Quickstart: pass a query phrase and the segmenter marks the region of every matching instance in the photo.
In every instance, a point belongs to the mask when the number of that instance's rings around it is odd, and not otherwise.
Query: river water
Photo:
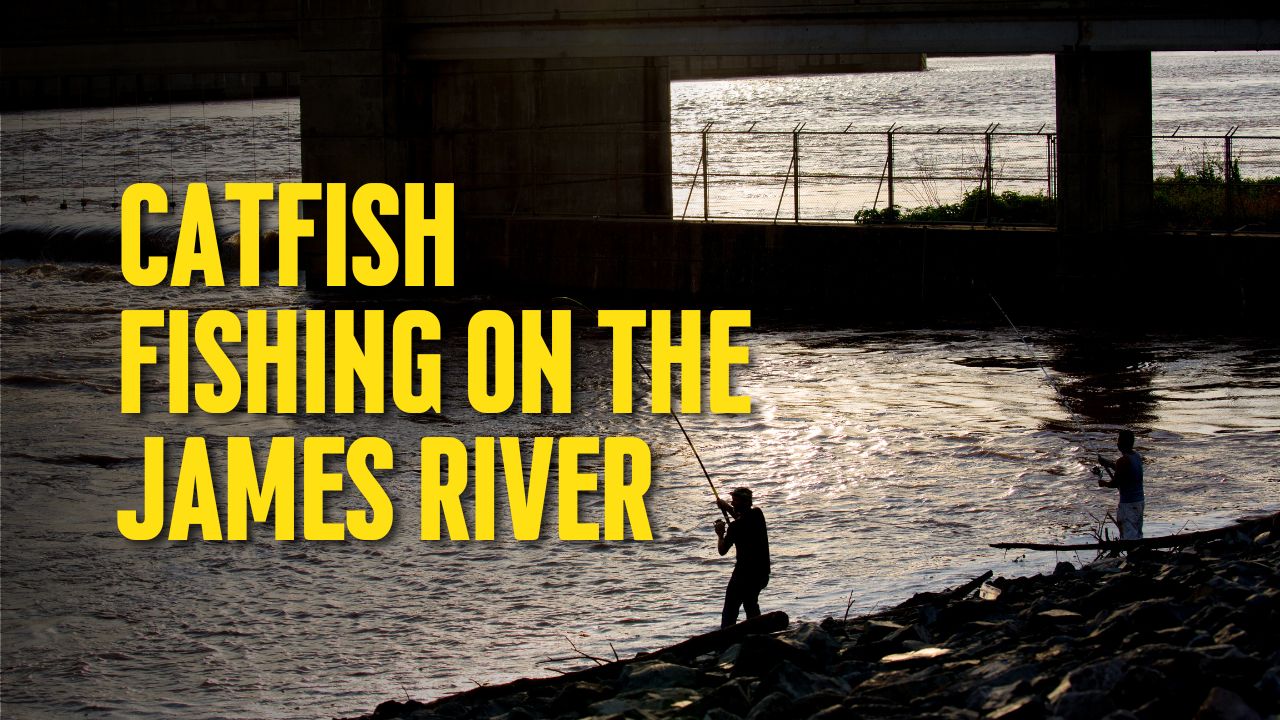
[[[576,313],[573,414],[480,416],[466,408],[463,357],[466,316],[494,302],[481,298],[432,306],[444,324],[444,416],[167,415],[154,397],[142,416],[119,415],[119,310],[126,308],[307,308],[317,301],[303,292],[276,288],[139,288],[129,286],[108,264],[5,262],[0,273],[3,414],[3,710],[6,717],[323,717],[367,712],[383,699],[420,698],[578,665],[570,641],[591,655],[631,654],[714,628],[731,563],[715,553],[710,492],[679,431],[667,415],[609,413],[609,339]],[[1008,575],[1048,570],[1060,556],[991,551],[988,541],[1087,538],[1114,503],[1114,492],[1097,488],[1086,464],[1095,452],[1110,452],[1116,428],[1134,427],[1147,462],[1148,534],[1207,528],[1242,514],[1280,508],[1280,342],[1273,335],[1125,334],[1085,329],[1026,328],[1026,345],[993,310],[989,325],[972,328],[888,330],[809,325],[787,316],[761,316],[734,340],[751,348],[751,364],[734,372],[737,391],[754,399],[749,416],[688,416],[684,422],[718,484],[752,486],[769,522],[776,573],[761,603],[804,620],[862,612],[991,571]],[[392,534],[381,542],[274,542],[262,531],[250,543],[129,543],[115,529],[115,510],[140,507],[143,436],[383,436],[398,450],[395,468],[379,476],[398,513]],[[646,498],[653,542],[573,543],[554,540],[555,500],[549,499],[542,541],[509,540],[500,502],[497,542],[426,543],[417,539],[418,437],[638,435],[654,450],[654,483]],[[60,114],[65,145],[54,142],[57,113],[5,116],[4,223],[111,225],[109,201],[63,212],[45,201],[84,187],[122,188],[130,172],[102,160],[127,141],[140,168],[190,165],[183,138],[199,138],[210,179],[297,179],[296,102],[218,104],[135,110],[141,132],[132,139],[88,122],[67,131],[91,112]],[[771,123],[831,118],[838,87],[898,94],[900,101],[840,107],[883,126],[910,113],[922,123],[1038,125],[1052,120],[1052,67],[1046,58],[934,59],[930,73],[677,84],[672,90],[674,123],[683,128],[725,115],[744,97]],[[1217,129],[1249,119],[1275,132],[1276,54],[1197,54],[1156,57],[1156,123]],[[584,503],[584,518],[599,517],[599,497]]]

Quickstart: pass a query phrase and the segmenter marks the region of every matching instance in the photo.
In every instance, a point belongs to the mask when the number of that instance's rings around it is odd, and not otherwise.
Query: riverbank
[[[427,703],[387,701],[361,720],[461,718],[704,718],[708,720],[873,717],[1005,718],[1258,718],[1280,713],[1280,549],[1280,515],[1239,523],[1235,533],[1170,551],[1136,551],[1123,558],[1105,558],[1081,567],[1063,561],[1052,574],[976,581],[951,591],[918,594],[895,608],[864,617],[795,624],[779,632],[787,619],[778,612],[750,625],[697,637],[666,649],[558,677],[487,686]]]

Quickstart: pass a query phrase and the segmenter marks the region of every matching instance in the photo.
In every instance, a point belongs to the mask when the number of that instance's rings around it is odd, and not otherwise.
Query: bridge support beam
[[[671,216],[670,102],[668,64],[665,58],[624,57],[580,59],[480,60],[421,63],[432,79],[434,178],[457,183],[461,211],[470,215]]]
[[[1143,228],[1149,221],[1152,192],[1152,116],[1150,52],[1142,51],[1099,51],[1079,50],[1056,54],[1058,191],[1059,228],[1067,233],[1102,234]]]
[[[302,175],[307,182],[345,182],[350,194],[360,183],[455,182],[457,222],[481,215],[671,216],[671,185],[669,77],[665,58],[603,58],[426,62],[409,59],[397,37],[397,18],[380,4],[358,7],[342,3],[333,15],[321,3],[302,6],[301,43],[304,58],[301,85]],[[316,238],[307,256],[309,286],[319,286],[325,264],[323,238]],[[319,236],[326,232],[323,202],[307,209]],[[348,226],[348,254],[366,252],[355,226]],[[468,257],[462,236],[457,251],[459,263]],[[399,233],[388,223],[392,238]]]
[[[305,182],[346,183],[348,196],[363,183],[381,182],[396,186],[412,181],[429,181],[431,99],[427,79],[410,71],[396,44],[396,18],[380,3],[302,3],[299,27],[302,64],[300,87],[302,178]],[[324,201],[309,203],[305,215],[314,220],[316,237],[304,251],[308,287],[324,287],[326,212]],[[348,255],[368,253],[368,245],[348,217],[347,235]],[[400,234],[391,223],[387,223],[392,238]]]

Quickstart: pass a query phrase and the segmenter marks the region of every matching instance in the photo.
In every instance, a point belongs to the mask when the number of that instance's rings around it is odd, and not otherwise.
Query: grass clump
[[[1184,230],[1246,230],[1262,232],[1280,232],[1280,177],[1242,178],[1238,158],[1227,169],[1221,160],[1203,157],[1193,166],[1176,165],[1171,176],[1158,176],[1152,182],[1151,227]],[[860,210],[854,221],[871,224],[900,223],[985,223],[997,225],[1053,225],[1057,221],[1055,200],[1044,195],[1007,191],[991,194],[989,202],[985,188],[976,188],[966,192],[959,203],[929,205],[913,208],[892,207]]]
[[[1152,215],[1155,226],[1176,229],[1245,229],[1257,231],[1280,231],[1280,176],[1257,178],[1241,178],[1238,158],[1233,160],[1228,170],[1220,160],[1203,158],[1189,169],[1181,165],[1175,166],[1173,175],[1154,178]]]
[[[991,194],[989,204],[986,189],[977,188],[966,192],[960,203],[932,205],[908,209],[896,207],[860,210],[855,216],[855,221],[867,223],[966,223],[985,222],[989,219],[992,224],[1053,224],[1056,220],[1056,208],[1053,200],[1041,194],[1020,193],[1012,190]]]

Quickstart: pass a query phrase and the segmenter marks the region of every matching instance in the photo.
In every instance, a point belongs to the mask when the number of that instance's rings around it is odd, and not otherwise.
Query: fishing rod
[[[722,505],[722,501],[717,489],[692,439],[679,417],[670,407],[667,411],[675,421],[692,452],[717,501],[717,506],[727,522],[730,518],[728,513]],[[633,352],[632,356],[635,364],[641,371],[647,379],[652,390],[653,384],[653,378],[647,369]],[[568,301],[589,312],[599,312],[594,309],[573,298],[566,296],[559,296],[551,299]]]

